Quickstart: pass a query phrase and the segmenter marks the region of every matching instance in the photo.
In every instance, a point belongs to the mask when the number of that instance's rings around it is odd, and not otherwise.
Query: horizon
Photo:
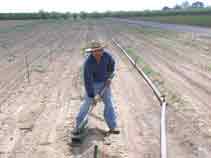
[[[183,0],[160,0],[152,2],[152,0],[145,1],[141,2],[139,0],[135,0],[131,1],[125,0],[123,4],[120,0],[112,1],[113,0],[108,0],[105,2],[100,2],[96,0],[92,0],[84,2],[85,1],[79,0],[73,2],[66,0],[55,1],[45,0],[44,2],[40,0],[22,0],[21,2],[17,0],[7,0],[2,3],[0,7],[0,12],[3,13],[31,13],[38,12],[42,10],[46,12],[58,12],[63,13],[68,12],[73,13],[88,12],[86,13],[99,12],[104,12],[109,11],[113,12],[118,11],[134,11],[155,10],[160,10],[165,6],[167,6],[171,8],[175,6],[176,4],[180,4],[185,1]],[[211,5],[211,1],[207,0],[201,0],[206,6],[210,6]],[[187,1],[191,4],[197,1],[198,0],[189,0]]]

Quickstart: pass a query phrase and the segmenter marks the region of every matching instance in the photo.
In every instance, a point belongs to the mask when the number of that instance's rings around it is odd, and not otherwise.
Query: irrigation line
[[[167,104],[165,100],[164,101],[161,106],[161,128],[160,126],[161,130],[160,134],[161,142],[161,158],[167,158],[167,138],[166,134],[167,136],[166,129],[166,106]]]
[[[160,141],[161,145],[160,152],[160,157],[163,158],[167,158],[167,144],[166,127],[166,108],[167,102],[166,104],[165,96],[161,95],[160,91],[157,88],[149,78],[144,72],[136,63],[128,54],[120,44],[118,43],[113,39],[112,38],[113,43],[124,53],[135,68],[138,72],[143,78],[151,88],[153,91],[153,92],[159,101],[161,106],[161,113],[160,130]]]

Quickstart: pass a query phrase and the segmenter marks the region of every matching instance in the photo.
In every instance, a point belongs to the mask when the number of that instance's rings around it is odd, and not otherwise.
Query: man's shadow
[[[102,142],[104,138],[106,131],[102,129],[96,128],[88,128],[87,130],[87,134],[85,138],[84,139],[81,144],[77,145],[73,145],[70,141],[70,148],[71,154],[75,155],[73,156],[76,157],[93,157],[94,151],[94,146],[97,145],[96,142]]]
[[[94,153],[94,146],[98,144],[95,143],[99,142],[103,142],[106,134],[107,134],[108,131],[106,129],[102,129],[97,127],[91,127],[87,129],[87,134],[84,139],[80,145],[73,145],[70,139],[70,151],[73,156],[74,154],[74,158],[81,157],[81,158],[86,157],[90,157],[92,158]],[[102,118],[92,113],[89,115],[91,116],[97,120],[101,122],[105,122],[106,121]],[[106,154],[105,152],[104,155]]]

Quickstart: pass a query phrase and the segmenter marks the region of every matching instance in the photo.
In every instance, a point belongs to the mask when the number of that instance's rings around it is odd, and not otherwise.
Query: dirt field
[[[5,28],[3,29],[13,28],[19,26],[21,26],[32,23],[34,21],[30,20],[1,20],[0,23],[0,27],[1,29]]]
[[[98,143],[100,151],[100,158],[127,158],[160,158],[160,106],[152,91],[130,64],[126,58],[112,42],[110,38],[114,38],[125,48],[131,50],[131,54],[141,58],[140,65],[147,64],[149,76],[162,92],[167,95],[169,105],[167,109],[168,153],[169,158],[209,158],[211,153],[211,114],[210,110],[211,94],[211,51],[210,40],[190,33],[179,33],[147,28],[141,28],[136,25],[111,21],[73,21],[52,21],[38,22],[24,29],[5,32],[0,32],[0,119],[0,158],[58,158],[93,157],[93,145]],[[89,135],[80,148],[72,147],[70,143],[70,131],[74,128],[76,114],[79,110],[84,91],[81,71],[83,62],[85,58],[82,51],[88,40],[97,39],[106,42],[117,63],[116,69],[117,73],[112,85],[115,104],[118,115],[118,122],[122,133],[117,136],[112,136],[112,144],[108,146],[103,143],[103,136],[101,130],[108,130],[102,116],[103,104],[99,104],[91,115],[89,127]],[[27,79],[26,62],[29,66],[30,80]]]
[[[191,18],[187,16],[185,18],[182,17],[181,18],[184,22],[185,20],[186,19],[184,18],[189,19],[185,22],[180,24],[176,24],[177,23],[176,21],[174,25],[174,20],[177,20],[173,18],[169,20],[173,22],[169,22],[169,23],[166,21],[161,22],[154,20],[153,22],[153,17],[151,21],[144,20],[140,18],[136,18],[122,19],[117,19],[111,18],[115,21],[120,21],[128,23],[135,24],[145,27],[159,28],[159,29],[175,31],[180,32],[187,32],[200,33],[200,34],[209,38],[211,37],[211,29],[208,27],[197,26],[193,24],[189,25],[188,24],[189,21],[191,24]],[[162,17],[160,18],[166,18],[164,17],[166,16]],[[203,23],[200,21],[199,21],[199,22]],[[186,22],[187,24],[185,24]],[[195,16],[194,17],[195,19]],[[147,20],[147,17],[146,18]]]

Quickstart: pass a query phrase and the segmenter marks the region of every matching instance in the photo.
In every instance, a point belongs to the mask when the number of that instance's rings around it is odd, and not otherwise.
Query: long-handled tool
[[[81,127],[84,127],[88,119],[88,117],[93,110],[97,103],[101,101],[103,95],[107,87],[105,84],[102,89],[99,94],[99,95],[96,96],[94,100],[93,98],[93,102],[91,106],[90,106],[88,111],[86,115],[79,125],[78,128],[79,130],[83,128]]]
[[[79,125],[78,128],[79,130],[86,125],[83,125],[86,123],[89,115],[92,111],[96,105],[98,101],[99,103],[101,101],[105,91],[107,87],[106,82],[104,85],[97,96],[96,96],[94,101],[93,99],[93,102],[86,115]],[[114,73],[112,73],[109,78],[111,81],[113,79],[114,75]]]
[[[88,118],[90,114],[93,110],[97,103],[101,101],[104,94],[106,90],[107,87],[106,83],[100,91],[98,95],[96,96],[95,97],[91,106],[90,106],[86,115],[79,125],[78,126],[77,133],[79,134],[73,134],[72,137],[72,142],[81,143],[81,142],[86,135],[86,131],[85,133],[87,126]],[[114,74],[112,74],[109,79],[112,79],[114,76]]]

